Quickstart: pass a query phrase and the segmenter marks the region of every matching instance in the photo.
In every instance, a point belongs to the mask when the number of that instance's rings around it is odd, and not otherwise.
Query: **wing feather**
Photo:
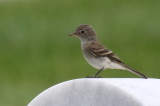
[[[106,57],[110,59],[112,61],[120,63],[123,63],[117,55],[116,55],[110,50],[104,47],[102,44],[93,42],[86,47],[88,51],[92,54],[97,57]]]

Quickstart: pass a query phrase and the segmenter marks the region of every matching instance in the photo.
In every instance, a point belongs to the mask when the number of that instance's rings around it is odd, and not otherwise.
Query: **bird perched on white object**
[[[93,76],[93,77],[97,78],[100,72],[106,69],[117,69],[126,70],[136,75],[144,78],[148,78],[145,75],[129,67],[123,62],[120,59],[117,55],[116,55],[110,50],[101,44],[98,40],[96,36],[96,32],[94,30],[91,25],[83,24],[85,25],[82,25],[78,26],[74,33],[70,34],[70,36],[74,36],[80,39],[81,41],[81,46],[83,54],[88,63],[93,67],[100,70]]]

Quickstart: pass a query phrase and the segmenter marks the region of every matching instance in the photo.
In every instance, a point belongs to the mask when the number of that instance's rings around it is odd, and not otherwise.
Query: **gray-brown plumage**
[[[83,54],[88,63],[95,68],[99,70],[94,77],[97,77],[99,73],[105,69],[117,69],[128,70],[128,71],[133,73],[141,77],[146,78],[147,78],[146,76],[139,72],[135,70],[128,67],[125,63],[121,61],[121,59],[110,50],[104,46],[98,41],[96,37],[96,33],[92,27],[93,26],[89,25],[83,24],[85,25],[80,25],[73,34],[70,34],[70,36],[74,36],[79,38],[81,41],[81,46]]]

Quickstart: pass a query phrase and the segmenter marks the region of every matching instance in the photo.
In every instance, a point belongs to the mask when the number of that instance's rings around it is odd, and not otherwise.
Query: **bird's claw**
[[[90,76],[85,77],[87,78],[103,78],[101,76],[97,76],[94,75]]]

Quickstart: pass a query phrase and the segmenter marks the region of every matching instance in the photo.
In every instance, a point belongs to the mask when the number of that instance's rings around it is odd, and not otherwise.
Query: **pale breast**
[[[84,44],[82,41],[81,46],[81,47],[83,54],[83,55],[87,62],[93,67],[97,69],[123,69],[121,70],[125,69],[122,65],[115,63],[108,58],[106,57],[97,57],[95,56],[86,49],[84,48]]]
[[[81,47],[83,54],[84,57],[89,64],[93,67],[97,69],[102,69],[103,67],[104,69],[103,64],[101,64],[103,60],[99,58],[96,57],[87,50],[84,48],[84,44],[82,43],[81,42]]]

